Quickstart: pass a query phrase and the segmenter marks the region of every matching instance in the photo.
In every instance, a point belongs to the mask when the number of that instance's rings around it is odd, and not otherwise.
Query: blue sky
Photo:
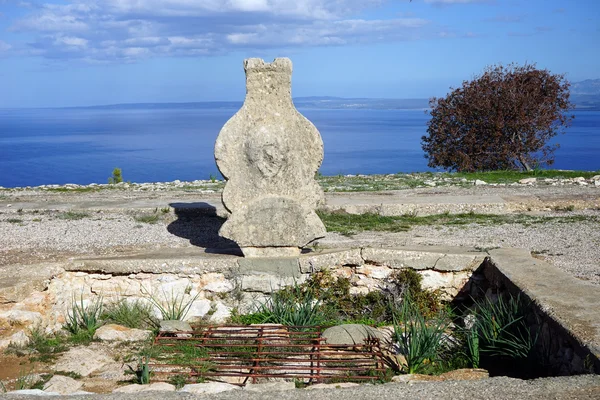
[[[486,65],[498,63],[534,63],[555,73],[565,73],[570,81],[600,78],[600,0],[335,0],[54,0],[36,1],[0,0],[0,107],[72,106],[138,102],[176,102],[244,99],[243,58],[261,57],[269,61],[278,56],[289,56],[294,63],[293,96],[325,95],[348,97],[424,98],[441,95],[481,72]]]

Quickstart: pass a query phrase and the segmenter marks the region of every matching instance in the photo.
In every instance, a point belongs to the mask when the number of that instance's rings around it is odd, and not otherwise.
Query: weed
[[[142,214],[134,216],[134,220],[137,222],[143,223],[154,224],[158,222],[160,218],[159,214],[153,213],[155,214]]]
[[[78,380],[82,378],[82,375],[78,373],[71,371],[57,371],[53,374],[58,375],[60,375],[69,377],[73,379]]]
[[[14,218],[10,218],[6,220],[9,223],[18,224],[20,224],[24,221],[21,219]]]
[[[111,184],[115,184],[123,182],[122,171],[120,168],[114,168],[112,174],[112,176],[108,178],[108,183]]]
[[[78,220],[90,217],[90,214],[84,212],[80,212],[69,211],[65,212],[64,212],[57,215],[57,218],[65,220]]]
[[[187,382],[187,376],[182,374],[178,374],[170,377],[168,381],[171,384],[175,386],[176,390],[178,390],[182,388]]]
[[[31,358],[35,361],[47,362],[52,360],[60,353],[66,350],[65,340],[61,336],[51,335],[47,335],[40,325],[32,327],[29,331],[29,342],[28,347],[38,354]]]
[[[70,312],[67,312],[66,317],[66,321],[64,328],[71,333],[75,342],[90,340],[93,336],[97,328],[101,326],[100,316],[102,315],[103,308],[102,297],[98,296],[95,302],[85,305],[82,294],[78,303],[76,300],[74,295]]]
[[[163,298],[159,299],[143,288],[142,289],[143,293],[147,295],[150,301],[159,311],[163,320],[183,320],[187,314],[194,301],[199,297],[199,293],[187,300],[185,300],[185,294],[181,295],[175,295],[172,291],[170,297],[163,291]]]
[[[134,379],[135,383],[144,385],[150,383],[151,374],[151,370],[149,366],[149,358],[147,357],[140,356],[137,365],[135,369],[129,365],[129,371],[126,371],[126,373],[134,375]]]
[[[171,212],[171,208],[167,206],[168,207],[164,207],[160,209],[160,212],[164,214],[167,214]]]
[[[138,300],[132,302],[122,299],[105,307],[101,318],[105,321],[121,325],[132,328],[145,329],[156,327],[158,323],[152,313],[152,305]]]
[[[15,390],[22,390],[31,389],[34,385],[36,382],[35,378],[32,374],[31,376],[31,371],[27,372],[23,370],[20,370],[19,374],[15,382],[14,389]]]

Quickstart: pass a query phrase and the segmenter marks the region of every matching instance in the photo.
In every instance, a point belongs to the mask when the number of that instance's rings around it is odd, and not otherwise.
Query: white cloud
[[[5,42],[1,40],[0,41],[0,52],[8,51],[12,46]]]
[[[329,45],[410,40],[433,34],[424,30],[430,21],[412,16],[389,19],[369,19],[353,18],[361,9],[379,4],[385,0],[71,0],[64,4],[48,4],[31,7],[29,14],[14,23],[11,30],[33,34],[36,38],[29,43],[29,53],[49,58],[73,58],[96,63],[120,61],[129,62],[153,56],[195,56],[225,53],[234,49],[247,48],[255,49]],[[448,0],[425,0],[430,1],[452,1]]]

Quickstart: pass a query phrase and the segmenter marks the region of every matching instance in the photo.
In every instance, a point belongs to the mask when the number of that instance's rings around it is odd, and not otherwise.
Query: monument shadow
[[[168,204],[174,209],[177,219],[167,226],[167,230],[172,234],[189,240],[192,245],[199,247],[204,248],[206,253],[226,254],[242,256],[242,252],[239,246],[233,241],[223,237],[219,236],[219,230],[227,218],[218,216],[215,207],[209,203],[203,202],[182,203],[177,202]]]

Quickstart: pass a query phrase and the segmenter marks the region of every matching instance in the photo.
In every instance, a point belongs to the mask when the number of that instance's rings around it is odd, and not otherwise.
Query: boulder
[[[86,377],[97,371],[101,370],[106,365],[114,362],[115,361],[103,351],[99,349],[93,349],[89,347],[75,347],[66,352],[59,358],[53,368],[57,371],[69,372],[81,375],[82,377]]]
[[[152,332],[149,330],[145,330],[130,328],[115,324],[109,324],[103,326],[96,330],[93,338],[103,341],[112,341],[131,342],[144,341],[152,337]]]
[[[364,344],[365,339],[372,338],[383,339],[382,333],[377,329],[366,325],[358,324],[345,324],[331,327],[322,332],[322,337],[326,339],[326,344],[333,345],[359,345]]]
[[[78,391],[83,385],[83,383],[72,378],[66,376],[60,375],[54,375],[51,379],[44,384],[43,390],[47,392],[54,392],[58,393],[62,395],[72,394]]]
[[[192,331],[192,327],[188,322],[177,320],[164,320],[160,322],[160,332],[163,333],[183,334],[189,337]]]

